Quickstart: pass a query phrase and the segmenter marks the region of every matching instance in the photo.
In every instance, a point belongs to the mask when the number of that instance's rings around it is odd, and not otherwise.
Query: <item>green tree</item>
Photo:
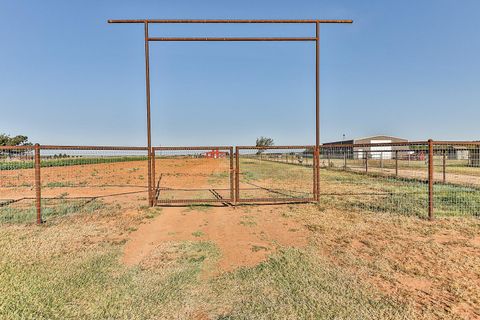
[[[259,147],[266,147],[273,146],[274,144],[274,140],[271,138],[260,136],[262,137],[257,138],[256,141],[256,146]]]
[[[33,144],[29,142],[28,141],[28,137],[26,136],[19,135],[12,137],[8,135],[4,134],[0,134],[0,146],[28,146]],[[4,157],[5,156],[10,157],[15,154],[16,155],[20,155],[24,154],[28,151],[26,150],[0,150],[0,157]]]
[[[264,137],[262,136],[256,139],[256,147],[268,148],[269,146],[273,146],[274,144],[274,142],[272,138]],[[264,150],[260,149],[257,152],[258,155],[264,152]]]
[[[28,138],[27,136],[19,135],[12,137],[8,135],[4,134],[0,134],[0,146],[28,146],[33,144],[29,142],[28,143]]]

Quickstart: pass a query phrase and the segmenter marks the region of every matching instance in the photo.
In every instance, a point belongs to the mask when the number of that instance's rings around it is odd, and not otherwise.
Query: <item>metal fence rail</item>
[[[429,140],[422,142],[378,144],[348,144],[313,146],[275,146],[269,147],[237,146],[169,147],[154,147],[150,151],[145,147],[47,146],[0,147],[0,222],[20,221],[40,223],[50,217],[78,211],[95,209],[103,199],[144,200],[149,206],[158,205],[216,203],[227,205],[246,203],[314,202],[329,204],[346,211],[354,208],[371,212],[382,212],[421,216],[433,219],[434,215],[480,216],[480,142],[437,142]],[[149,171],[148,155],[152,164]]]

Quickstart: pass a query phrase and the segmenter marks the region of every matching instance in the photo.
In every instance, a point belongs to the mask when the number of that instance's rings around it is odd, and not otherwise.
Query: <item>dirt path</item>
[[[140,264],[148,259],[154,249],[169,241],[211,241],[220,249],[221,256],[218,266],[220,271],[230,271],[243,266],[253,266],[264,260],[270,254],[280,247],[285,246],[292,246],[301,247],[307,244],[306,230],[302,225],[291,218],[281,216],[275,206],[259,206],[238,208],[224,207],[214,207],[197,209],[183,208],[163,208],[162,214],[154,219],[150,223],[142,225],[138,230],[132,233],[124,251],[123,262],[130,266]]]
[[[448,183],[465,186],[480,186],[480,176],[451,173],[447,172],[445,176],[447,184]],[[427,171],[425,170],[399,169],[398,173],[400,177],[406,178],[427,179]],[[370,173],[382,173],[391,176],[395,176],[395,169],[368,168]],[[439,169],[435,169],[434,178],[436,182],[443,182],[443,173]],[[364,172],[365,168],[358,168],[354,167],[349,169],[356,172]]]

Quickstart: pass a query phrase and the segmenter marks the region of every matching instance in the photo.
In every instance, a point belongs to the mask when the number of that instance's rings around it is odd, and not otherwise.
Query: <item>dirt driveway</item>
[[[147,264],[151,253],[155,248],[169,241],[211,241],[222,251],[217,271],[229,271],[244,266],[254,266],[271,254],[279,247],[304,247],[307,243],[306,228],[300,223],[291,218],[282,216],[277,206],[256,206],[239,208],[223,207],[199,207],[187,208],[177,207],[163,208],[162,213],[148,224],[143,224],[133,233],[125,248],[123,262],[128,265]]]

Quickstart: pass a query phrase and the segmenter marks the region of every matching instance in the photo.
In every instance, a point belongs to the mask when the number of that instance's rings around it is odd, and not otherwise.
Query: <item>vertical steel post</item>
[[[434,194],[434,162],[433,164],[434,156],[434,150],[433,146],[434,144],[432,139],[429,139],[428,142],[428,214],[429,220],[433,220],[434,210],[434,198],[433,200]]]
[[[446,181],[446,150],[444,150],[443,153],[443,182],[445,185]]]
[[[151,149],[152,163],[152,199],[153,205],[156,205],[157,203],[157,194],[156,177],[156,173],[155,152],[154,148]]]
[[[233,147],[230,147],[229,149],[230,163],[230,197],[231,201],[235,203],[235,198],[234,189],[235,191],[234,182],[234,174],[235,176],[234,169],[234,162]]]
[[[344,160],[344,170],[348,169],[347,168],[347,160],[346,149],[344,146],[343,150]]]
[[[319,166],[320,160],[320,25],[317,20],[316,25],[316,34],[315,38],[316,38],[315,44],[316,52],[316,145],[315,143],[316,151],[316,171],[315,169],[317,202],[320,202],[320,164]]]
[[[368,151],[365,151],[365,172],[368,173]]]
[[[235,187],[236,185],[235,192],[235,204],[237,204],[240,200],[240,189],[239,172],[240,168],[239,153],[239,148],[237,147],[235,147],[235,160],[236,164],[235,169]]]
[[[40,146],[37,142],[34,147],[34,157],[35,179],[36,202],[36,204],[37,224],[41,224],[42,222],[41,209],[41,174],[40,151]]]
[[[313,166],[312,164],[313,172],[313,197],[314,201],[318,201],[317,186],[318,188],[317,181],[317,147],[314,147],[312,157],[313,155]]]
[[[395,174],[398,178],[398,150],[396,150],[395,153]]]
[[[150,107],[150,83],[149,60],[149,37],[148,22],[144,22],[145,48],[145,56],[146,78],[146,103],[147,111],[146,109],[147,117],[147,130],[148,160],[148,197],[149,205],[153,207],[152,186],[152,169],[151,146],[151,130]]]
[[[312,193],[313,191],[313,198],[315,202],[316,200],[316,168],[315,151],[315,146],[312,153],[312,166],[313,172],[312,170],[313,176],[312,174],[313,182],[313,188]]]

